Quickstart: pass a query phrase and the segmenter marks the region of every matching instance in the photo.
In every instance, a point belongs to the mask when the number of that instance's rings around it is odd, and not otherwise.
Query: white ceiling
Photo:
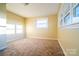
[[[43,16],[52,15],[50,14],[55,15],[56,15],[58,11],[59,7],[59,4],[57,3],[31,3],[28,5],[24,6],[24,3],[8,3],[7,6],[7,10],[17,14],[18,15],[22,16],[23,17],[30,17]]]

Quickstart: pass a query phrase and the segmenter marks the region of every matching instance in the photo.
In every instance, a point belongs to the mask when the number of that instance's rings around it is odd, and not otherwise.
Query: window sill
[[[66,25],[59,27],[62,28],[79,28],[79,23],[74,23],[72,24]]]

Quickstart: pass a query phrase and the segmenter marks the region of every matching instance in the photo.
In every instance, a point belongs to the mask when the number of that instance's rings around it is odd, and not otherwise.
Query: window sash
[[[78,4],[73,8],[73,12],[72,23],[74,24],[75,23],[79,23],[79,4]]]
[[[79,4],[73,8],[73,13],[74,17],[79,17]]]
[[[68,13],[64,18],[64,24],[66,25],[70,25],[72,21],[71,21],[70,17],[70,13]]]

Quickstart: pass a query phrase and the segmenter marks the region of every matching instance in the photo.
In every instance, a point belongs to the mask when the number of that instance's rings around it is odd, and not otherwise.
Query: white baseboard
[[[67,55],[67,54],[64,49],[59,40],[57,41],[59,42],[61,49],[62,47],[63,52],[65,55],[66,57]]]
[[[51,40],[58,40],[56,38],[52,38],[40,37],[28,37],[26,38],[35,39],[40,39]]]

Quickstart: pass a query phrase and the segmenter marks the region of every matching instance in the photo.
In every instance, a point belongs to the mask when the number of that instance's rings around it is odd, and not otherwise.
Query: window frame
[[[71,16],[70,17],[70,12],[68,12],[65,16],[63,20],[65,21],[63,21],[64,23],[62,24],[67,25],[71,25],[72,23]],[[70,20],[71,20],[71,22],[69,23],[66,21]],[[66,17],[68,17],[69,14],[69,19],[67,20]]]
[[[75,5],[73,9],[73,15],[72,20],[72,24],[79,24],[79,21],[76,21],[78,19],[79,17],[79,16],[76,15],[77,12],[76,11],[77,6],[79,9],[79,3]],[[74,22],[74,21],[75,18],[76,20],[75,19],[76,22]]]
[[[79,4],[77,4],[73,9],[73,17],[79,17],[79,16],[76,15],[76,8],[79,7]]]

